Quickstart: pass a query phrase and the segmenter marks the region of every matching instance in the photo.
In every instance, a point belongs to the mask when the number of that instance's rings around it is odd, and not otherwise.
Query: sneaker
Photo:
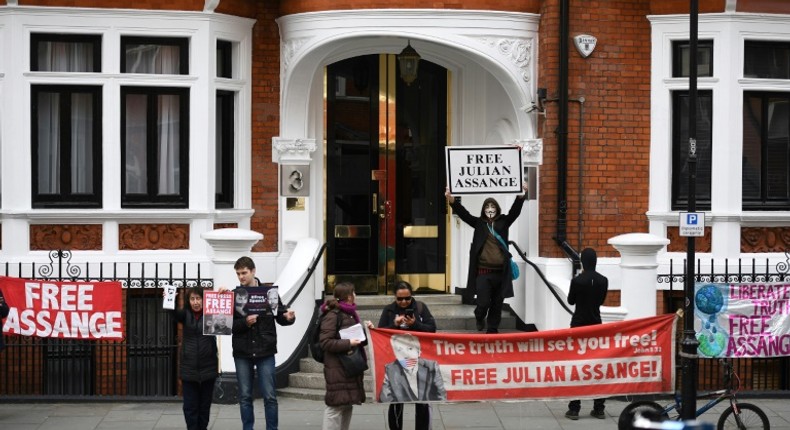
[[[606,417],[606,415],[604,411],[603,410],[597,411],[599,410],[592,410],[590,413],[591,416],[600,419],[605,419]]]
[[[482,319],[476,319],[476,327],[478,331],[483,331],[485,328],[485,321]]]
[[[579,418],[579,412],[577,411],[569,410],[565,413],[565,417],[571,420],[578,420]]]

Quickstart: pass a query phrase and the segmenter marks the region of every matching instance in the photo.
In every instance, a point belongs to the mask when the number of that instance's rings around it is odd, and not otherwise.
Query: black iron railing
[[[119,281],[123,289],[123,301],[126,330],[126,337],[119,342],[98,340],[92,341],[14,336],[5,336],[6,348],[0,355],[0,398],[66,399],[100,396],[107,398],[152,398],[173,397],[178,394],[178,353],[179,329],[167,312],[162,309],[162,285],[173,285],[179,288],[199,287],[213,288],[213,280],[203,278],[201,263],[163,263],[159,262],[113,263],[74,263],[70,251],[55,250],[48,253],[50,263],[0,263],[0,275],[31,279],[62,281]]]
[[[777,263],[767,259],[741,259],[733,260],[697,259],[695,267],[695,282],[712,283],[790,283],[790,254],[786,254],[786,259]],[[733,358],[732,362],[735,373],[739,376],[741,390],[756,394],[763,392],[783,392],[790,391],[790,357],[778,357],[776,358]],[[668,313],[683,308],[686,259],[681,261],[669,260],[668,271],[657,275],[658,290],[663,292],[664,308]],[[720,389],[721,381],[721,368],[716,359],[700,358],[699,362],[698,385],[700,391]],[[677,333],[683,333],[681,326]]]

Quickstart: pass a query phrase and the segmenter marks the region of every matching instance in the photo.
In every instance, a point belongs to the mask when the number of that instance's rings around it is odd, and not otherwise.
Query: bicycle
[[[736,396],[740,383],[738,376],[733,370],[731,363],[725,359],[718,359],[724,367],[724,389],[697,395],[697,399],[716,396],[696,410],[695,417],[698,417],[723,401],[728,400],[731,405],[720,415],[717,425],[717,430],[734,429],[744,430],[749,429],[757,429],[770,430],[770,425],[767,415],[758,406],[748,403],[739,402]],[[674,402],[663,407],[655,401],[646,400],[633,402],[626,407],[621,413],[618,420],[618,430],[631,430],[636,414],[647,415],[652,414],[663,419],[679,420],[682,407],[682,401],[680,393],[676,392],[674,396]],[[738,380],[733,389],[733,379]]]

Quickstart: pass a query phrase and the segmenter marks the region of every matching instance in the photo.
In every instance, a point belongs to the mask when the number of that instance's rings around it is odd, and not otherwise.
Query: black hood
[[[502,213],[501,208],[496,199],[492,198],[486,198],[483,203],[481,209],[481,218],[486,219],[488,219],[485,213],[485,206],[490,203],[491,203],[495,206],[496,210],[496,215],[494,219],[498,218]]]
[[[586,271],[593,271],[596,269],[597,259],[597,255],[594,249],[590,248],[585,248],[581,253],[580,259],[582,264],[583,269]]]

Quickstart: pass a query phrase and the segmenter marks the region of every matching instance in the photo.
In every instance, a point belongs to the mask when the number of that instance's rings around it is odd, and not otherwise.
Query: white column
[[[670,241],[665,238],[645,233],[631,233],[610,238],[608,243],[621,253],[621,306],[625,308],[627,312],[626,318],[631,319],[647,317],[656,315],[656,285],[658,263],[657,258],[658,253],[668,245]]]
[[[212,256],[214,288],[225,287],[232,290],[239,284],[233,267],[238,258],[249,255],[253,246],[264,238],[262,234],[254,231],[235,228],[226,228],[206,232],[200,235],[207,242],[213,250]],[[225,372],[235,372],[235,366],[232,354],[231,336],[217,336],[218,340],[220,371]]]

